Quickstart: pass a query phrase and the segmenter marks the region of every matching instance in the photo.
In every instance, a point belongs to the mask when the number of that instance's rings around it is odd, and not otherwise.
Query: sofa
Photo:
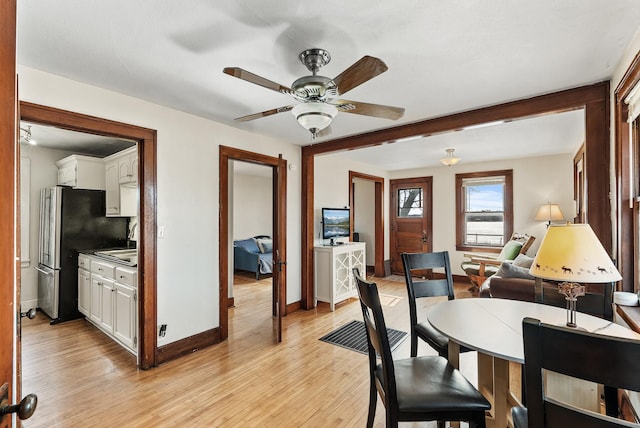
[[[234,240],[233,244],[234,254],[234,270],[241,270],[255,273],[257,281],[261,274],[271,274],[273,269],[272,248],[272,241],[270,237],[266,235],[259,235],[250,238],[239,240]]]
[[[496,274],[487,279],[480,288],[479,297],[490,298],[499,298],[540,303],[560,307],[566,307],[565,296],[558,291],[558,283],[551,281],[543,281],[532,276],[528,272],[532,258],[521,255],[511,263],[504,262]],[[611,321],[613,317],[613,301],[614,283],[605,284],[585,284],[586,294],[577,298],[577,311],[604,318]]]

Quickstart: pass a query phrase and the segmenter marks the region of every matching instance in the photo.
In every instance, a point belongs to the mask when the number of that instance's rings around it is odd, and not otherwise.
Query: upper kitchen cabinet
[[[118,163],[119,183],[122,184],[133,183],[137,183],[138,177],[138,161],[137,150],[136,146],[118,153],[118,155],[122,155],[122,157],[118,159]]]
[[[63,185],[83,189],[105,190],[105,165],[102,159],[88,156],[76,155],[71,155],[56,162],[58,169],[58,185]]]
[[[106,188],[106,216],[113,216],[132,217],[137,216],[138,201],[137,194],[138,164],[137,149],[135,146],[114,154],[105,158],[104,163],[105,168],[104,173]]]

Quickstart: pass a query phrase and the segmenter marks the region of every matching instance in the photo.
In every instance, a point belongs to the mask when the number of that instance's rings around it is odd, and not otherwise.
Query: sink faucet
[[[127,237],[127,247],[131,246],[130,245],[130,241],[135,239],[135,233],[137,226],[137,222],[134,222],[130,229],[129,233]]]

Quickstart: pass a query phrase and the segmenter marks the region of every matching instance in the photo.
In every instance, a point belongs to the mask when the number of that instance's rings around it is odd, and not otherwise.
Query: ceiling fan
[[[318,75],[318,71],[331,60],[329,52],[323,49],[314,48],[303,51],[299,55],[299,59],[312,74],[298,79],[289,87],[277,83],[237,67],[230,67],[224,68],[223,72],[235,77],[284,94],[293,96],[300,103],[281,107],[237,118],[234,120],[243,122],[284,112],[291,111],[300,125],[311,132],[313,138],[329,132],[329,125],[338,112],[344,112],[395,120],[403,116],[404,112],[403,108],[338,99],[341,95],[384,72],[389,69],[383,61],[375,57],[365,56],[359,60],[333,79]]]

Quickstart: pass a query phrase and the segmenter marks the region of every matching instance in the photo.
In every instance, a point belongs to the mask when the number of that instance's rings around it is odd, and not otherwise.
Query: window
[[[512,170],[502,170],[461,174],[456,174],[456,245],[458,250],[470,250],[479,249],[483,251],[494,251],[498,252],[513,232],[512,179]]]

